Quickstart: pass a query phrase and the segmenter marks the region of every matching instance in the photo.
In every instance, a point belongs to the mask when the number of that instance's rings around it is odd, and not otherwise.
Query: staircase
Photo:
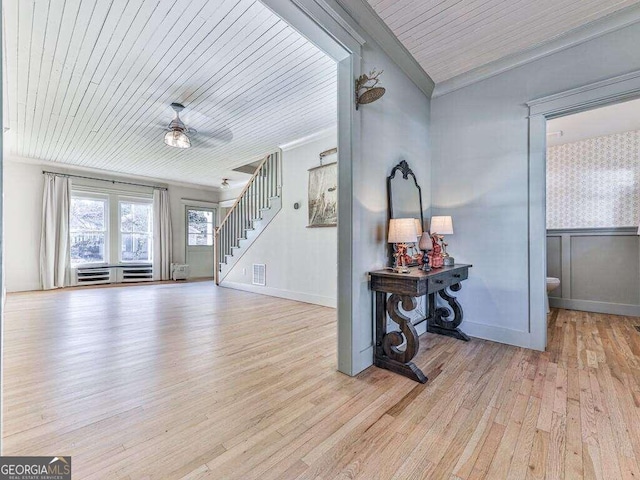
[[[281,198],[281,154],[277,152],[267,156],[261,163],[224,219],[216,230],[215,239],[215,263],[218,267],[215,272],[215,279],[218,286],[237,262],[280,210],[282,205]]]

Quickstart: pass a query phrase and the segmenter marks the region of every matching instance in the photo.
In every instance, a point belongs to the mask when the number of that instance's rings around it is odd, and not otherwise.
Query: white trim
[[[529,119],[529,179],[528,183],[529,247],[528,265],[529,273],[529,326],[532,348],[545,349],[547,327],[544,297],[546,293],[546,240],[547,236],[546,221],[546,125],[547,119],[571,114],[601,105],[612,104],[640,96],[640,71],[627,74],[562,92],[528,102],[530,112]]]
[[[184,203],[184,216],[185,224],[184,222],[185,236],[185,255],[186,263],[189,263],[188,254],[188,250],[193,248],[201,250],[211,248],[211,249],[215,248],[215,234],[216,228],[219,222],[219,215],[218,208],[213,206],[208,206],[196,205],[189,203]],[[188,211],[190,210],[195,210],[213,213],[212,228],[212,245],[189,245],[189,226]]]
[[[540,116],[530,117],[529,126],[529,145],[528,168],[529,173],[528,194],[528,232],[529,236],[528,255],[528,272],[529,282],[528,286],[529,306],[528,327],[531,346],[538,350],[545,351],[547,342],[546,305],[546,182],[546,120]]]
[[[338,370],[349,375],[355,375],[373,363],[372,350],[368,352],[361,349],[358,344],[361,340],[354,308],[354,291],[359,288],[359,275],[357,279],[353,271],[354,259],[353,230],[358,228],[358,218],[354,218],[353,205],[353,164],[361,165],[360,136],[360,116],[354,109],[355,100],[354,81],[360,75],[362,59],[361,54],[362,39],[353,36],[353,31],[358,29],[357,25],[352,25],[351,18],[335,0],[261,0],[279,16],[314,44],[332,42],[339,46],[337,54],[331,57],[338,62],[337,86],[338,100],[338,148],[340,152],[340,161],[338,165],[338,195],[339,199],[338,222],[338,287],[337,291],[338,343]],[[304,17],[300,15],[301,8],[307,13]],[[367,340],[373,346],[373,337]],[[313,25],[308,24],[311,18]]]
[[[71,174],[75,171],[90,173],[107,177],[106,180],[118,180],[125,179],[141,181],[156,184],[155,186],[164,187],[170,185],[218,193],[222,190],[217,187],[189,183],[151,177],[136,175],[80,166],[71,164],[36,159],[28,157],[10,156],[3,159],[8,162],[37,165],[54,169],[59,173],[63,173]]]
[[[322,7],[323,0],[261,0],[261,2],[296,30],[327,55],[337,61],[347,58],[351,49],[359,48],[363,39],[354,37],[352,28],[346,29],[343,21],[336,21],[335,12],[330,8]],[[333,34],[327,34],[330,28]]]
[[[118,227],[117,231],[118,243],[118,264],[123,265],[140,263],[153,265],[153,236],[153,222],[154,218],[153,207],[153,198],[136,197],[128,195],[117,195],[115,202],[117,205],[117,221]],[[146,232],[122,232],[122,203],[134,205],[143,205],[151,207],[150,212],[150,231]],[[148,260],[125,260],[122,258],[123,236],[124,234],[139,235],[146,235],[149,239],[149,249],[152,257]]]
[[[337,137],[337,127],[332,127],[312,134],[287,143],[279,146],[282,151],[288,151],[302,146],[327,137],[332,136]]]
[[[624,9],[569,31],[564,34],[549,41],[518,53],[504,57],[436,84],[432,97],[444,95],[507,71],[572,47],[640,21],[640,5],[632,5]]]
[[[181,204],[194,207],[200,207],[212,209],[218,208],[223,202],[214,202],[182,198],[180,200]]]
[[[328,307],[333,308],[337,308],[337,302],[335,298],[328,297],[304,293],[270,287],[260,286],[224,280],[220,284],[221,287],[244,291],[281,298]]]
[[[596,301],[550,297],[549,301],[551,308],[557,308],[584,311],[589,312],[627,316],[632,316],[636,317],[640,316],[640,305],[624,304]]]
[[[353,0],[349,1],[341,0],[340,2],[358,25],[366,31],[390,58],[412,81],[427,97],[431,97],[434,90],[435,84],[433,80],[375,11],[366,0]]]
[[[568,107],[572,113],[629,99],[636,98],[640,89],[640,69],[615,77],[537,99],[527,102],[530,112],[530,116],[543,115],[547,118],[566,115]]]
[[[104,252],[104,258],[102,262],[91,262],[74,264],[71,255],[71,249],[72,245],[71,238],[77,232],[72,230],[69,225],[69,268],[73,269],[97,266],[105,266],[111,264],[112,248],[112,221],[111,217],[112,211],[112,195],[107,192],[100,192],[80,190],[76,189],[72,183],[71,194],[71,202],[75,198],[96,200],[104,203],[104,230],[97,230],[91,232],[99,233],[103,233],[105,237]]]

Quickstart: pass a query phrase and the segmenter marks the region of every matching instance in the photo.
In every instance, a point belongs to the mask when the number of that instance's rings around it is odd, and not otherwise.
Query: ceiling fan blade
[[[228,128],[224,127],[212,132],[202,131],[198,131],[194,134],[189,133],[190,138],[192,141],[192,145],[196,148],[211,148],[227,144],[233,140],[233,134]]]
[[[142,122],[137,122],[132,126],[131,130],[145,130],[150,128],[163,130],[164,131],[168,131],[168,123],[163,121],[155,121],[150,123]]]

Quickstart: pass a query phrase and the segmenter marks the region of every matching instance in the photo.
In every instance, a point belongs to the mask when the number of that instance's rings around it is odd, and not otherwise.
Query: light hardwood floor
[[[431,379],[425,386],[373,367],[353,379],[336,372],[336,323],[333,309],[213,287],[209,282],[17,294],[8,296],[5,322],[4,455],[73,455],[74,479],[199,479],[390,478],[477,479],[613,479],[640,478],[640,333],[633,328],[640,319],[555,310],[550,321],[549,351],[541,353],[475,339],[468,343],[434,335],[423,336],[417,363]]]

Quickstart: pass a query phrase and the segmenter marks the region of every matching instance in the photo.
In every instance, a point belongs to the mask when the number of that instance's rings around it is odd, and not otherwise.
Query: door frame
[[[353,272],[354,247],[353,242],[353,232],[359,230],[359,218],[353,213],[353,164],[360,164],[360,117],[355,110],[355,79],[361,75],[361,51],[366,39],[344,19],[350,18],[346,11],[334,0],[261,0],[261,2],[337,63],[338,155],[338,223],[337,334],[337,352],[338,370],[348,375],[355,375],[372,364],[373,355],[371,347],[363,351],[360,347],[358,326],[355,322],[353,292],[360,288],[361,278]]]
[[[220,210],[219,203],[213,203],[209,202],[183,199],[183,207],[184,245],[184,255],[185,263],[189,264],[188,256],[190,247],[188,243],[188,228],[189,224],[188,217],[188,209],[195,209],[208,211],[212,211],[214,214],[214,232],[219,223],[220,219],[219,220]],[[211,246],[213,259],[212,277],[215,277],[215,235],[214,233],[213,245]],[[197,246],[200,247],[210,247],[208,246]]]
[[[630,100],[640,97],[640,69],[626,74],[526,102],[529,109],[529,180],[528,184],[529,240],[529,328],[531,348],[544,351],[547,343],[547,323],[545,303],[546,287],[546,124],[547,120]]]

